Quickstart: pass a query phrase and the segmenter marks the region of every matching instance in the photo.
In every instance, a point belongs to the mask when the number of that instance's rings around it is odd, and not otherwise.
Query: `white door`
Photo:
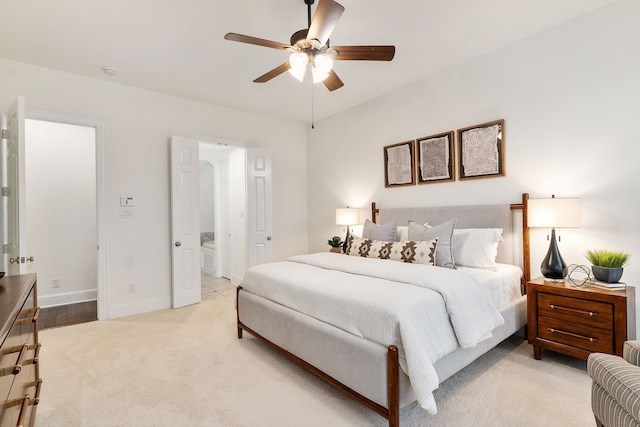
[[[271,151],[267,149],[247,148],[247,202],[248,224],[248,244],[249,266],[271,262],[272,258],[272,189]]]
[[[27,263],[30,259],[26,253],[26,221],[23,220],[26,214],[25,193],[25,102],[23,97],[18,97],[2,120],[2,230],[2,246],[3,270],[9,275],[23,274],[27,272]]]
[[[176,308],[201,302],[200,247],[199,164],[199,142],[193,139],[175,136],[171,136],[171,199],[172,271],[172,307]]]

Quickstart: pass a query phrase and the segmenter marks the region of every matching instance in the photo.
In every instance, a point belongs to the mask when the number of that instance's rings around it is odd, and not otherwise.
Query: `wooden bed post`
[[[376,207],[376,202],[372,202],[371,206],[372,212],[372,222],[375,223],[376,223],[377,215],[379,213],[379,209],[377,208]]]
[[[511,204],[510,206],[511,210],[521,210],[522,212],[523,250],[523,276],[522,283],[526,284],[530,279],[530,231],[528,225],[528,207],[529,193],[522,193],[522,202],[519,204]]]
[[[237,286],[236,293],[236,307],[237,327],[237,336],[240,340],[243,336],[243,330],[241,326],[241,323],[239,319],[239,293],[242,288],[241,286]]]
[[[389,427],[399,427],[400,423],[399,380],[399,363],[398,348],[394,345],[388,346],[387,371],[388,405],[388,415]]]

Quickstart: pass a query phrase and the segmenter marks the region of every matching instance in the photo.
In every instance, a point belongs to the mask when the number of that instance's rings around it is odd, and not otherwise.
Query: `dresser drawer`
[[[554,317],[542,316],[538,318],[538,336],[543,339],[570,346],[579,349],[591,352],[600,352],[614,354],[614,335],[612,330],[596,328],[577,323],[571,323],[559,320]]]
[[[557,319],[566,323],[578,323],[586,326],[604,329],[609,331],[613,330],[613,305],[608,303],[582,299],[566,297],[542,292],[537,292],[538,299],[537,303],[538,311],[538,316],[543,316]]]

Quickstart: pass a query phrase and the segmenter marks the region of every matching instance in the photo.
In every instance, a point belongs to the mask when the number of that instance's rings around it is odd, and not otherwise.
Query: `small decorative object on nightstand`
[[[608,283],[618,283],[623,273],[623,266],[626,265],[630,256],[628,253],[620,251],[614,251],[597,249],[595,250],[589,250],[585,253],[585,257],[592,263],[592,271],[595,278],[600,281]]]
[[[635,338],[635,288],[630,286],[620,290],[609,290],[591,286],[577,288],[561,282],[550,282],[541,277],[526,283],[528,323],[528,342],[533,345],[535,359],[541,359],[541,349],[543,348],[586,360],[591,352],[597,352],[622,355],[624,341]]]
[[[341,246],[343,243],[340,237],[338,236],[333,236],[332,239],[328,239],[328,243],[331,247],[330,251],[333,252],[340,253],[342,249],[341,250]]]

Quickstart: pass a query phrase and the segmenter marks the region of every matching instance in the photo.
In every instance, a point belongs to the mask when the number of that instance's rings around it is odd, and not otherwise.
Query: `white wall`
[[[254,114],[92,79],[11,61],[0,59],[0,105],[8,106],[18,95],[25,95],[27,107],[61,113],[103,119],[105,123],[107,194],[107,296],[110,314],[122,315],[168,307],[170,295],[170,260],[169,159],[168,138],[172,135],[207,135],[244,142],[252,146],[271,148],[273,153],[274,239],[274,259],[278,260],[290,255],[306,251],[308,245],[306,233],[306,133],[303,125],[259,116]],[[136,219],[119,219],[119,198],[122,194],[136,197]],[[129,293],[127,285],[132,282],[137,283],[137,293]]]
[[[528,192],[533,197],[578,197],[582,199],[582,228],[562,232],[561,252],[568,263],[588,264],[582,253],[588,248],[606,248],[627,251],[632,254],[632,263],[625,268],[623,280],[640,285],[640,209],[637,205],[640,149],[640,50],[637,45],[640,38],[640,1],[630,0],[616,3],[563,25],[474,60],[339,115],[316,123],[314,130],[309,129],[308,170],[309,212],[309,246],[311,251],[327,251],[327,238],[343,232],[334,223],[335,207],[361,207],[366,218],[370,215],[370,201],[385,207],[519,202],[521,193]],[[384,189],[383,146],[485,122],[505,118],[505,149],[506,177]],[[543,230],[532,234],[532,276],[539,275],[539,266],[548,246]]]
[[[96,145],[95,128],[70,125],[37,120],[27,120],[25,136],[25,152],[27,224],[27,251],[25,255],[34,257],[34,262],[28,264],[29,270],[38,272],[38,296],[42,306],[55,305],[69,299],[76,301],[95,299],[97,282],[97,261],[96,256],[97,238],[96,209]],[[52,289],[52,279],[57,279],[59,287]]]

